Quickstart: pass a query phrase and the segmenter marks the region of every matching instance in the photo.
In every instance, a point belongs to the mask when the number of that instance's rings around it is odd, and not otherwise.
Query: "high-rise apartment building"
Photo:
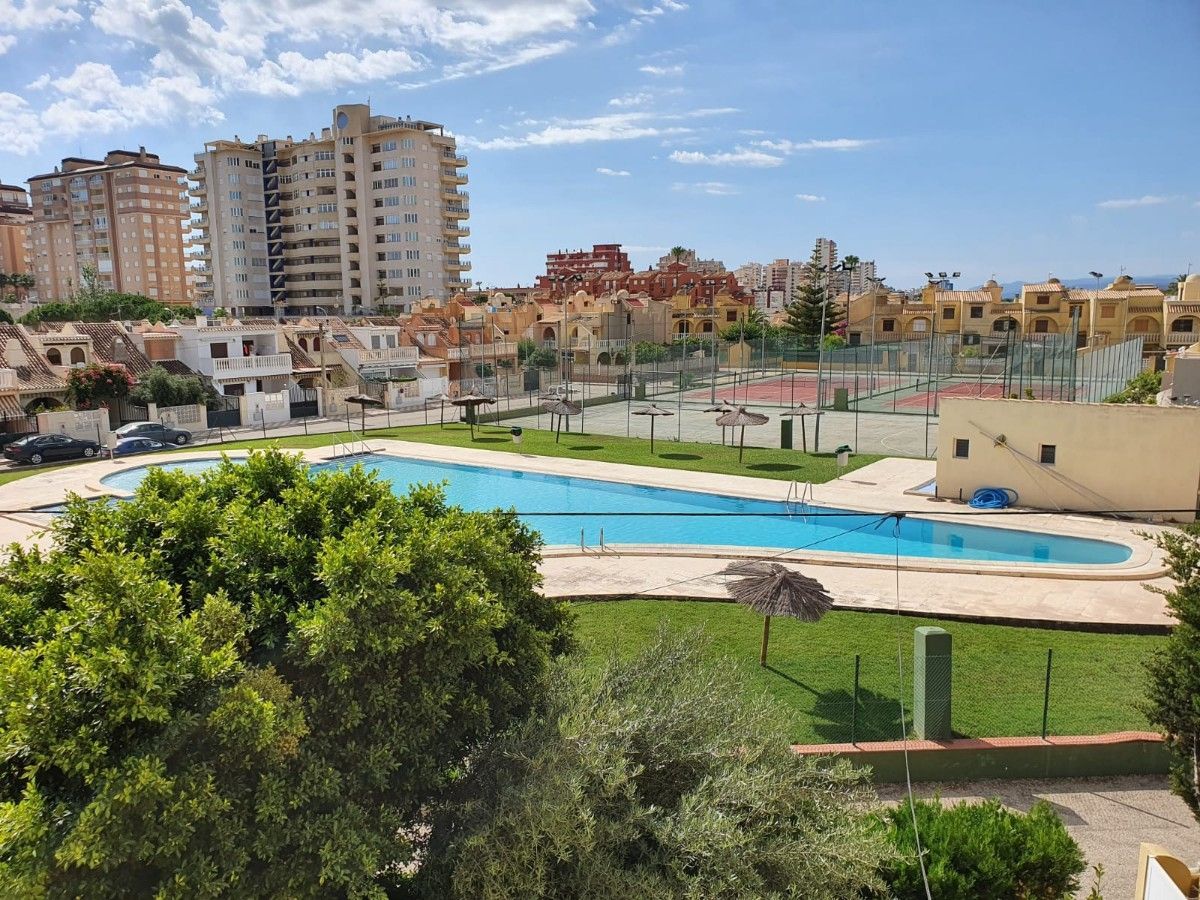
[[[850,290],[853,295],[859,295],[872,288],[876,275],[876,263],[872,260],[861,260],[852,272],[850,278]]]
[[[0,273],[11,274],[22,274],[28,271],[26,243],[28,238],[28,225],[32,217],[32,213],[27,193],[23,187],[0,183]]]
[[[114,150],[100,160],[67,157],[53,172],[29,178],[33,216],[29,226],[28,248],[36,298],[41,302],[69,297],[85,283],[85,269],[94,270],[98,287],[143,295],[168,304],[190,304],[183,249],[183,229],[188,218],[186,197],[183,193],[185,169],[161,163],[159,157],[140,147],[138,151]]]
[[[197,257],[204,265],[198,285],[200,305],[227,308],[244,315],[362,312],[385,306],[409,307],[424,297],[442,298],[469,287],[470,264],[463,257],[471,248],[460,239],[467,236],[468,195],[458,187],[467,183],[466,160],[440,123],[373,114],[366,104],[348,104],[334,108],[331,125],[305,139],[257,137],[254,141],[220,140],[207,143],[192,171]]]

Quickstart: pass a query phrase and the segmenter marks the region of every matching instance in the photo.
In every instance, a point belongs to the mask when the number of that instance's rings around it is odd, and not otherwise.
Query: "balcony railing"
[[[495,358],[511,356],[516,354],[517,346],[515,342],[498,342],[458,347],[448,347],[446,356],[447,360],[456,361],[478,361],[482,363]]]
[[[468,165],[468,159],[466,156],[447,151],[443,151],[442,155],[444,160],[449,162],[453,162],[454,165],[460,167]]]
[[[253,376],[258,377],[287,374],[291,372],[291,354],[277,353],[270,354],[212,359],[214,377],[227,378],[242,376]]]
[[[352,365],[360,367],[416,366],[419,361],[419,350],[415,347],[395,347],[393,348],[361,349],[352,348],[342,350],[343,354]]]
[[[450,221],[445,221],[443,227],[443,234],[460,237],[465,237],[470,235],[470,230],[468,226],[463,225]]]
[[[1168,346],[1189,346],[1194,343],[1200,342],[1200,332],[1189,331],[1185,332],[1172,331],[1167,334],[1167,342]]]
[[[1157,345],[1161,344],[1162,338],[1162,333],[1157,331],[1151,332],[1127,332],[1125,338],[1130,339],[1141,337],[1146,345]]]

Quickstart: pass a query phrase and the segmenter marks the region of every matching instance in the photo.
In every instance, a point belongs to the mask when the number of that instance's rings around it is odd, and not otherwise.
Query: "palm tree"
[[[670,249],[669,254],[674,263],[679,263],[682,259],[682,258],[688,254],[688,249],[682,246],[677,245]]]
[[[734,600],[765,616],[760,655],[760,666],[766,666],[771,616],[787,616],[808,622],[817,622],[832,606],[834,601],[819,582],[781,564],[760,560],[734,562],[724,570],[724,574],[734,576],[739,579],[727,584],[727,589]]]
[[[9,282],[18,288],[18,299],[27,299],[28,293],[36,285],[36,279],[31,273],[19,273],[18,274],[9,276]]]

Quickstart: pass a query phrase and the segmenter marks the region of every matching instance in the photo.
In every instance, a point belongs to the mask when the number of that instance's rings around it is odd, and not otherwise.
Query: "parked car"
[[[112,450],[112,457],[118,457],[170,449],[171,445],[145,437],[133,437],[117,441]]]
[[[127,424],[117,428],[114,432],[115,437],[119,440],[132,437],[147,438],[157,441],[181,446],[188,443],[193,435],[187,430],[167,426],[156,422],[137,422]]]
[[[4,446],[4,457],[18,463],[40,464],[45,461],[81,458],[92,458],[100,452],[100,445],[97,441],[77,439],[61,434],[27,436]]]

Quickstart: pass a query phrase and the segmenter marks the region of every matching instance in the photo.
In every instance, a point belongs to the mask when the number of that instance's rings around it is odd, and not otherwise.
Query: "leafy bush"
[[[68,390],[66,395],[76,409],[84,410],[104,407],[109,401],[127,396],[135,380],[124,365],[113,363],[109,364],[93,364],[71,370],[67,379]]]
[[[1104,403],[1123,404],[1154,404],[1158,393],[1162,390],[1162,373],[1158,371],[1142,371],[1129,380],[1123,390],[1104,399]]]
[[[169,373],[160,366],[155,366],[141,378],[139,383],[130,393],[130,398],[133,403],[143,407],[153,403],[161,407],[179,406],[199,403],[204,401],[211,390],[196,376],[176,376]]]
[[[662,345],[645,341],[639,341],[634,348],[634,359],[636,363],[641,364],[657,362],[665,360],[669,354],[667,348]]]
[[[560,663],[550,676],[547,702],[516,729],[485,749],[436,815],[418,884],[430,898],[748,898],[779,897],[846,898],[879,886],[876,872],[887,845],[870,812],[871,795],[860,769],[794,754],[774,709],[747,689],[745,674],[731,660],[718,665],[707,660],[701,634],[670,635],[663,631],[646,651],[629,660],[611,659],[597,675],[574,659]]]
[[[75,321],[90,322],[106,322],[116,320],[147,320],[155,322],[167,322],[176,319],[188,319],[200,314],[199,310],[162,304],[142,295],[100,291],[93,296],[82,296],[70,301],[59,301],[40,304],[21,318],[22,323]]]
[[[387,484],[360,469],[312,475],[297,459],[275,451],[252,454],[245,464],[224,463],[201,477],[154,469],[130,501],[112,507],[75,498],[56,524],[49,552],[14,550],[0,568],[0,850],[0,897],[379,897],[409,864],[424,811],[474,748],[522,718],[535,701],[549,660],[570,643],[566,610],[536,593],[539,540],[511,512],[472,513],[446,506],[439,490],[425,485],[398,499]]]
[[[1165,551],[1169,573],[1175,585],[1171,590],[1153,589],[1165,596],[1168,609],[1177,622],[1164,647],[1156,653],[1148,665],[1150,680],[1147,713],[1149,720],[1163,731],[1172,761],[1171,772],[1172,790],[1185,801],[1195,817],[1200,821],[1200,776],[1197,769],[1197,760],[1200,755],[1200,708],[1196,701],[1200,694],[1200,524],[1192,523],[1181,530],[1165,532],[1157,538],[1158,546]]]
[[[1086,867],[1082,853],[1051,806],[1040,800],[1026,814],[1010,811],[997,800],[946,807],[936,800],[916,801],[915,813],[932,895],[940,900],[977,900],[981,898],[1005,898],[1009,900],[1055,900],[1073,896],[1080,887],[1079,876]],[[917,858],[912,808],[906,803],[887,812],[885,819],[897,856],[884,863],[881,871],[891,896],[899,900],[924,900],[926,895]]]

